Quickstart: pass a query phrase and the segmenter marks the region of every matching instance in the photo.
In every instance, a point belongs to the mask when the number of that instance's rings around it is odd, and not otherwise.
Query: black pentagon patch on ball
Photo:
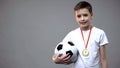
[[[69,41],[68,40],[68,44],[72,46],[74,46],[73,42]]]
[[[62,43],[61,45],[60,43],[57,48],[58,51],[62,49],[63,47]]]
[[[66,52],[67,55],[69,53],[71,56],[71,58],[73,54],[71,50],[67,51]]]

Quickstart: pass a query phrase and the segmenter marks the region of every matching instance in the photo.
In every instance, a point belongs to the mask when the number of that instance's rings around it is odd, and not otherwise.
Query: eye
[[[82,17],[80,16],[82,15],[77,15],[78,18]]]
[[[87,17],[89,15],[87,14],[83,14],[83,16]]]

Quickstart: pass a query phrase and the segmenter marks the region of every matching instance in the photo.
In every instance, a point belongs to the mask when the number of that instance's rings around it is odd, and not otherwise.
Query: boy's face
[[[89,11],[88,9],[84,8],[83,9],[77,10],[75,12],[75,17],[77,22],[82,29],[89,29],[90,25],[90,21],[91,21],[93,16]]]

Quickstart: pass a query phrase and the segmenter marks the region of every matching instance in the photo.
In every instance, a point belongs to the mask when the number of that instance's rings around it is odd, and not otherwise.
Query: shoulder
[[[80,28],[76,28],[76,29],[70,31],[67,35],[67,36],[72,37],[70,36],[74,36],[80,32]]]
[[[63,40],[63,41],[67,41],[70,40],[78,34],[78,32],[79,28],[75,28],[77,29],[72,30],[67,34]]]
[[[104,31],[104,30],[94,27],[94,32],[95,30],[94,36],[96,36],[96,37],[99,41],[99,45],[102,46],[100,45],[105,45],[109,43],[105,32]]]
[[[75,34],[79,33],[80,29],[79,27],[69,32],[69,34]]]
[[[96,27],[93,27],[93,32],[99,34],[104,34],[105,33],[104,30],[101,29]]]

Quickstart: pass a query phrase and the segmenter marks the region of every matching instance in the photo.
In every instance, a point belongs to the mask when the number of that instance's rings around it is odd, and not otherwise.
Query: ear
[[[93,21],[93,16],[91,18]]]
[[[93,13],[91,13],[91,20],[93,20]]]

